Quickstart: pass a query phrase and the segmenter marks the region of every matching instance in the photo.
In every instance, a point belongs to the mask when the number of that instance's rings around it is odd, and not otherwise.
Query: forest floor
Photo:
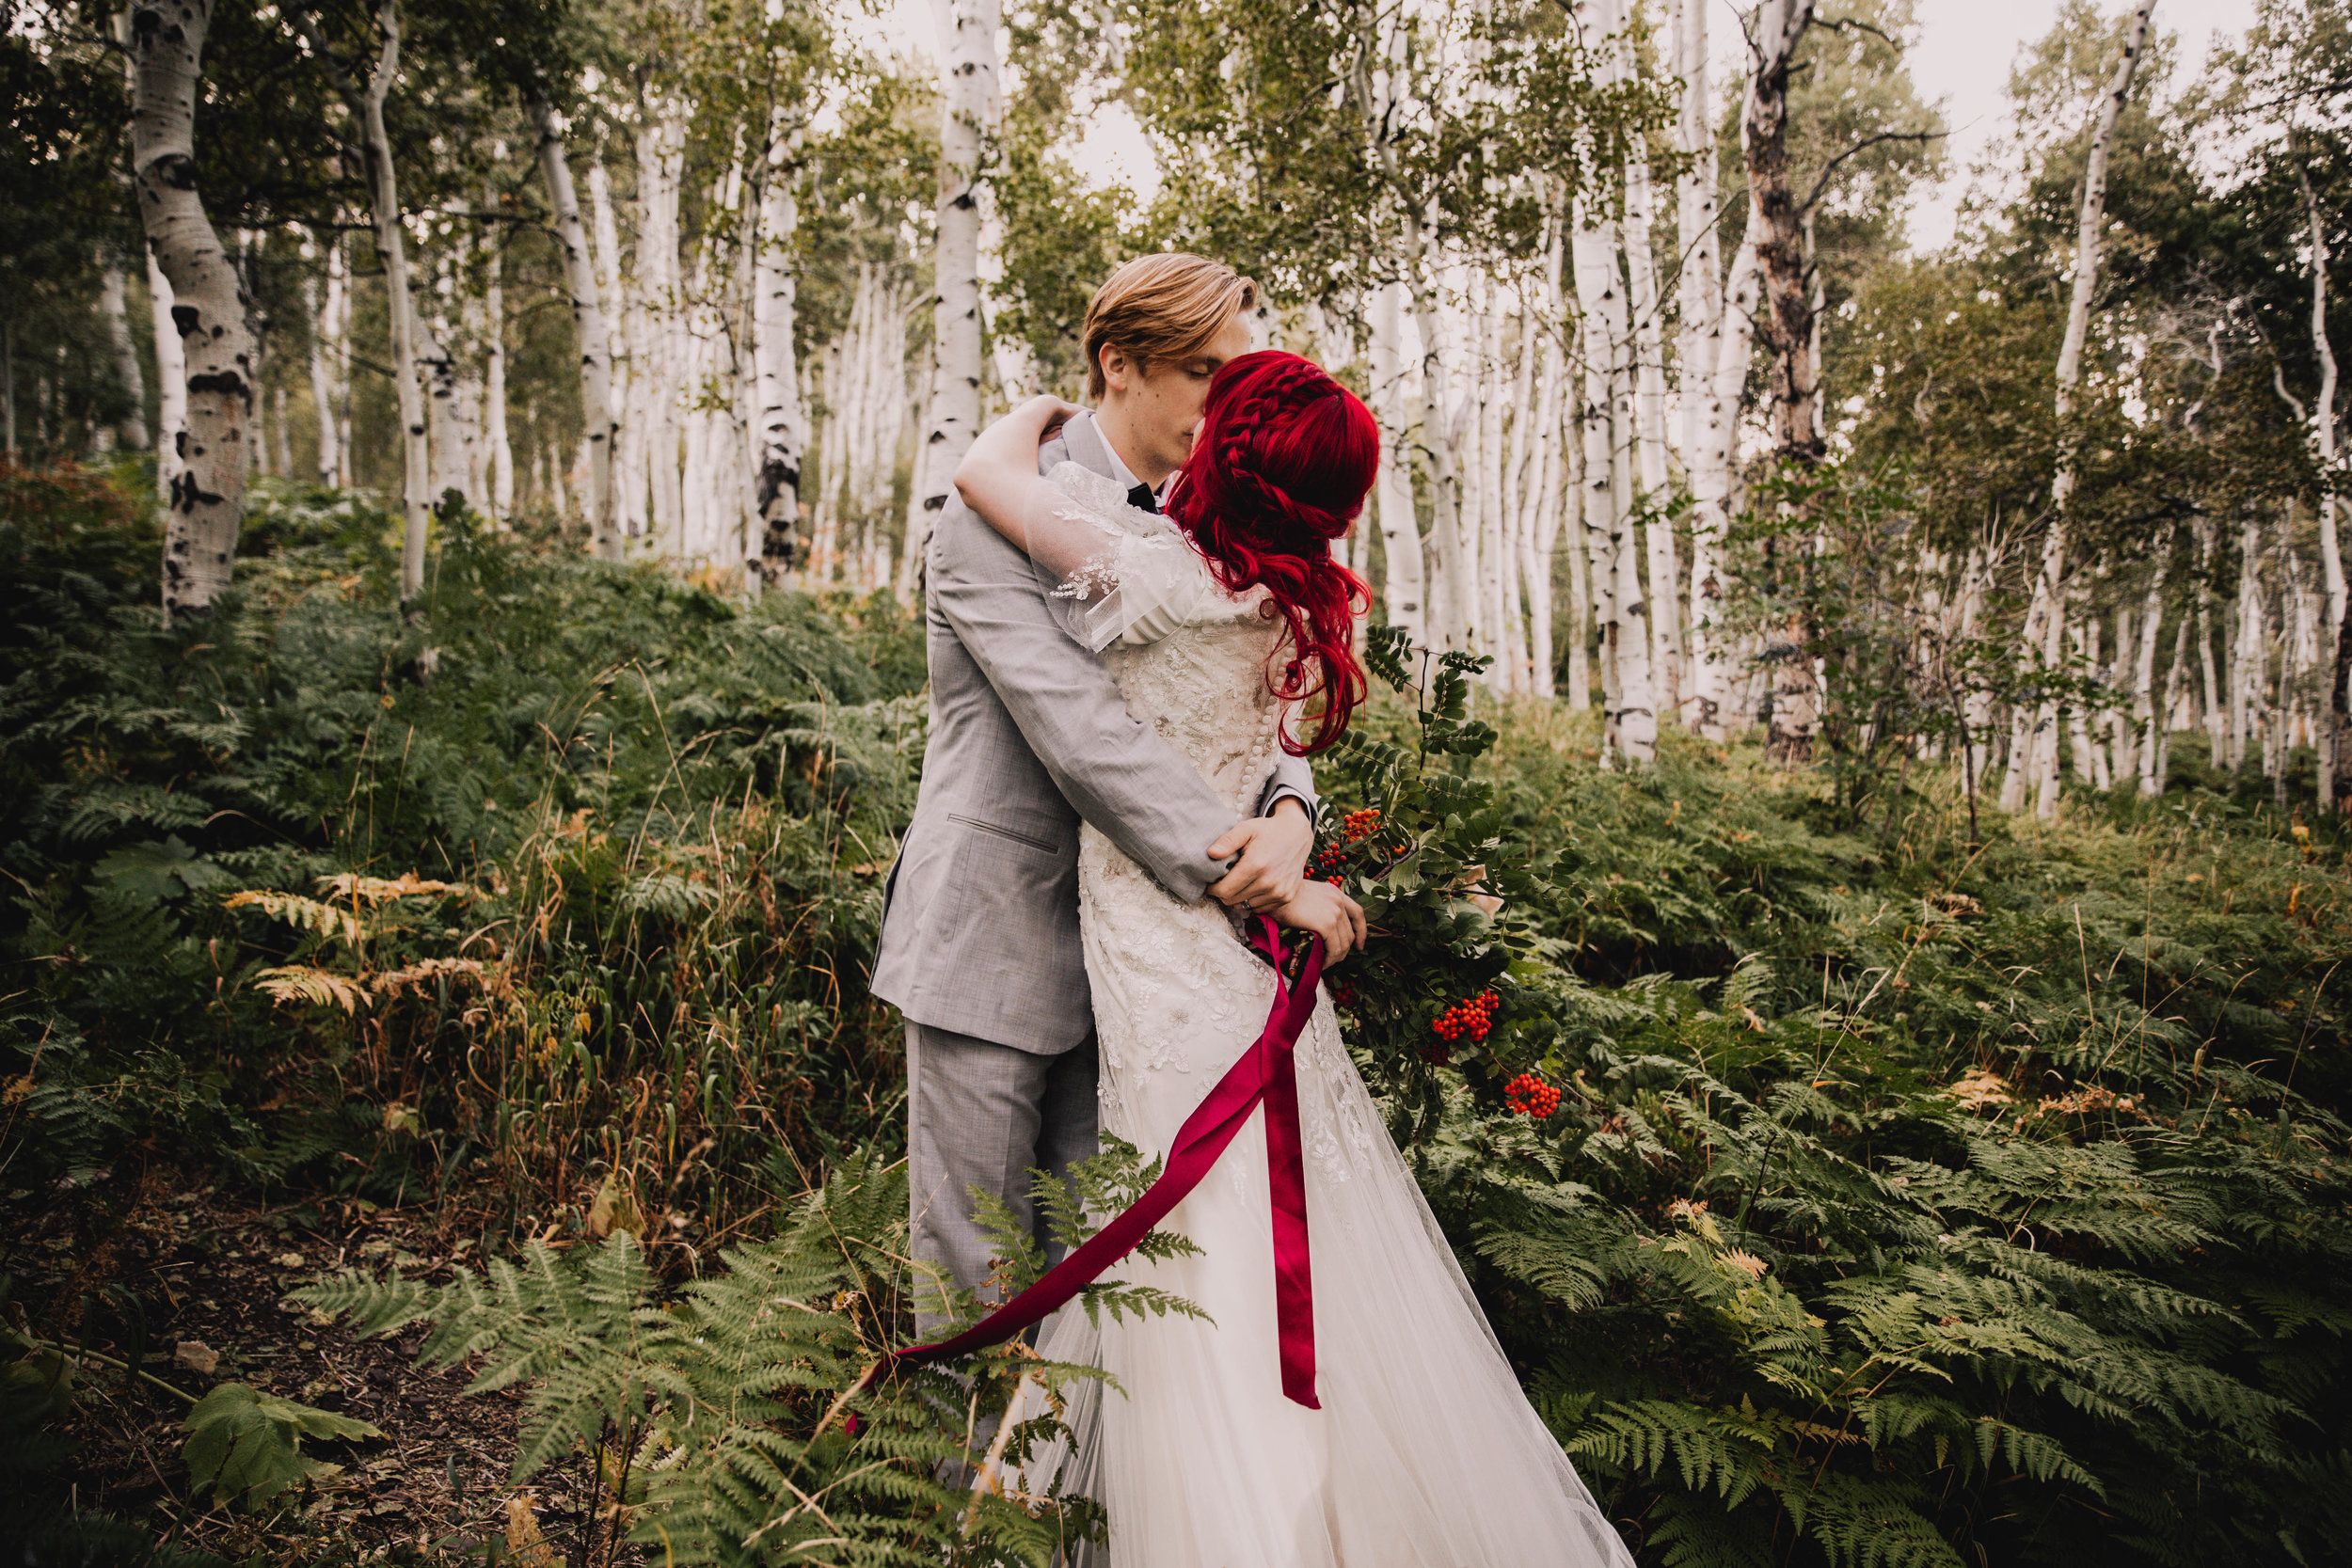
[[[139,1379],[91,1358],[79,1364],[74,1412],[61,1433],[76,1445],[73,1482],[76,1506],[151,1519],[167,1541],[237,1560],[432,1560],[480,1555],[498,1541],[518,1560],[545,1556],[528,1548],[532,1527],[514,1520],[509,1485],[521,1389],[468,1396],[465,1370],[419,1367],[414,1356],[423,1327],[386,1339],[366,1339],[284,1298],[295,1285],[350,1264],[443,1284],[474,1249],[475,1211],[463,1195],[395,1209],[356,1199],[267,1206],[157,1164],[146,1171],[130,1204],[95,1234],[75,1234],[72,1208],[18,1189],[0,1201],[0,1230],[11,1236],[8,1289],[41,1338],[72,1345],[92,1305],[112,1295],[147,1304]],[[320,1478],[299,1508],[261,1515],[190,1506],[182,1422],[197,1392],[227,1380],[373,1424],[383,1437],[311,1449],[341,1470]],[[553,1551],[577,1561],[588,1522],[575,1504],[573,1466],[557,1466],[523,1502]]]

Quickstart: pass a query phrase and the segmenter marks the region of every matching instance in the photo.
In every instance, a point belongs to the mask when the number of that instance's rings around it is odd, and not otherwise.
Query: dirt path
[[[463,1203],[391,1210],[337,1197],[268,1208],[224,1199],[214,1188],[182,1189],[175,1173],[152,1168],[138,1182],[59,1196],[19,1190],[0,1196],[0,1266],[8,1275],[6,1321],[41,1340],[135,1364],[153,1383],[86,1357],[75,1369],[73,1411],[53,1433],[72,1444],[71,1455],[37,1485],[37,1497],[84,1512],[103,1511],[169,1540],[242,1560],[297,1562],[434,1560],[453,1558],[507,1535],[519,1392],[466,1396],[467,1370],[428,1371],[414,1362],[421,1329],[369,1341],[283,1298],[293,1288],[349,1265],[443,1282],[477,1250]],[[344,1467],[273,1515],[240,1515],[190,1497],[181,1426],[191,1399],[230,1381],[377,1425],[383,1439],[306,1447],[305,1452]],[[589,1533],[575,1503],[583,1475],[578,1462],[543,1477],[532,1503],[554,1554],[584,1568]]]

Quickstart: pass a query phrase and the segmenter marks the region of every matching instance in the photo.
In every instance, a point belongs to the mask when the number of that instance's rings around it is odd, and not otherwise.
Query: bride
[[[1101,1365],[1118,1387],[1087,1383],[1070,1398],[1075,1447],[1064,1483],[1107,1508],[1111,1568],[1520,1568],[1630,1564],[1625,1547],[1526,1399],[1345,1050],[1326,996],[1297,1043],[1296,1067],[1312,1259],[1318,1410],[1285,1399],[1279,1372],[1265,1141],[1248,1128],[1165,1223],[1201,1248],[1200,1256],[1123,1264],[1123,1277],[1173,1291],[1208,1314],[1093,1323],[1073,1310],[1049,1321],[1040,1351],[1050,1360]],[[1055,578],[1054,600],[1073,634],[1105,658],[1125,699],[1246,815],[1280,744],[1300,755],[1336,741],[1366,690],[1350,635],[1367,590],[1328,551],[1356,517],[1377,469],[1378,431],[1363,404],[1305,358],[1263,351],[1235,358],[1216,375],[1194,445],[1162,516],[1135,507],[1118,483],[1071,462],[1039,476],[1040,442],[1071,408],[1037,398],[979,436],[955,475],[964,502]],[[1277,981],[1216,903],[1184,904],[1089,826],[1080,847],[1080,925],[1101,1048],[1100,1126],[1152,1157],[1165,1155],[1181,1124],[1263,1027]],[[1310,879],[1282,919],[1321,932],[1335,961],[1361,935],[1360,911],[1334,889]],[[1304,700],[1320,695],[1311,734],[1293,734]]]

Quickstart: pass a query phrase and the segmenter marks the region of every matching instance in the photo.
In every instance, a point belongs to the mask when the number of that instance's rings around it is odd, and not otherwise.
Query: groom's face
[[[1115,348],[1104,352],[1105,404],[1120,404],[1120,423],[1135,450],[1127,457],[1141,478],[1147,466],[1163,473],[1182,467],[1189,455],[1214,375],[1228,361],[1250,351],[1248,329],[1237,312],[1206,346],[1189,357],[1152,364],[1141,371]]]

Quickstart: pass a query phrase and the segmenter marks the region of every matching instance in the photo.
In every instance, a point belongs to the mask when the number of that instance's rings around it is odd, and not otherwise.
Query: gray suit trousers
[[[913,1256],[949,1273],[957,1286],[977,1290],[989,1279],[998,1249],[974,1221],[971,1187],[1001,1196],[1044,1246],[1049,1261],[1058,1259],[1031,1196],[1031,1169],[1045,1169],[1058,1176],[1097,1152],[1097,1049],[1091,1034],[1079,1047],[1048,1056],[912,1022],[907,1024]],[[942,1320],[937,1314],[918,1312],[918,1331],[928,1338]]]

